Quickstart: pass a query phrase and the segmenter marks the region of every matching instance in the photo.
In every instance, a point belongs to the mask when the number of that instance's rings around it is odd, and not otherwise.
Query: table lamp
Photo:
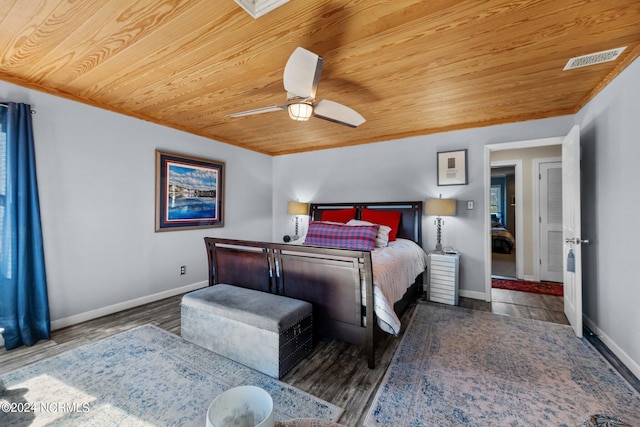
[[[287,207],[287,214],[294,215],[295,221],[295,235],[290,239],[294,241],[299,239],[301,237],[298,235],[299,229],[299,215],[308,215],[309,205],[310,204],[296,201],[289,201]]]
[[[446,216],[456,216],[456,199],[442,199],[441,194],[439,198],[426,199],[426,215],[435,216],[437,217],[434,222],[437,226],[437,243],[434,253],[443,253],[441,242],[441,231],[443,222],[441,217]]]

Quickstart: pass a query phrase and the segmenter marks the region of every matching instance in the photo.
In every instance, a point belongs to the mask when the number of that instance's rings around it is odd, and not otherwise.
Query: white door
[[[571,130],[562,143],[562,179],[563,201],[563,250],[564,256],[563,260],[564,276],[564,312],[577,337],[582,337],[583,333],[582,306],[582,284],[581,255],[581,243],[588,243],[588,241],[583,241],[581,235],[580,164],[580,149],[579,126],[575,125]]]
[[[543,162],[539,164],[539,201],[540,263],[540,281],[563,282],[563,255],[562,186],[562,161],[555,162]]]

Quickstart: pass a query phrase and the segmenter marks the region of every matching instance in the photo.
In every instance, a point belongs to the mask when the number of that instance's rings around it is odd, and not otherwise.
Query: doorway
[[[491,214],[492,252],[492,269],[491,274],[493,278],[518,279],[517,269],[516,244],[518,237],[516,229],[516,168],[520,163],[491,162],[491,185],[489,205]]]
[[[533,282],[540,281],[539,257],[540,246],[539,242],[538,203],[538,174],[536,161],[542,159],[562,159],[562,137],[497,144],[492,144],[485,147],[485,157],[487,169],[485,169],[485,198],[491,205],[491,177],[492,171],[495,179],[496,173],[506,175],[510,173],[507,168],[513,168],[514,177],[515,195],[508,195],[505,200],[508,206],[514,209],[511,214],[516,223],[512,226],[515,243],[516,278],[525,282]],[[489,206],[485,211],[486,219],[486,254],[485,258],[486,266],[486,301],[491,301],[492,291],[493,255],[492,220]],[[509,216],[509,210],[505,215]]]
[[[576,124],[566,136],[508,143],[484,145],[484,178],[485,200],[489,200],[491,185],[491,165],[493,154],[510,150],[540,147],[559,146],[562,163],[562,235],[563,251],[562,255],[563,263],[563,312],[578,338],[583,336],[582,322],[582,273],[581,244],[589,241],[582,239],[580,232],[581,228],[580,181],[580,127]],[[491,259],[490,254],[491,249],[490,212],[488,207],[485,211],[485,300],[492,303]]]
[[[498,144],[491,147],[488,158],[490,170],[487,180],[488,208],[487,213],[489,217],[491,234],[487,257],[490,261],[489,286],[487,301],[491,301],[491,311],[499,314],[531,318],[565,324],[569,323],[564,313],[562,297],[558,295],[557,287],[544,286],[540,282],[540,270],[538,264],[540,245],[539,226],[538,222],[540,197],[538,163],[540,159],[561,159],[561,137],[541,140]],[[504,228],[511,235],[514,243],[510,254],[503,237],[497,237],[504,233],[498,227]]]

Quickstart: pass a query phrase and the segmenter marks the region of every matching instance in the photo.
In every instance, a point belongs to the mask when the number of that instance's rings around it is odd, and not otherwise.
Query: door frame
[[[523,226],[523,205],[517,201],[523,200],[523,189],[524,181],[522,168],[523,168],[521,159],[514,160],[496,161],[490,163],[491,168],[496,167],[514,167],[515,173],[514,181],[515,183],[515,198],[516,202],[515,211],[515,227],[516,243],[515,247],[516,255],[516,277],[522,280],[524,271],[524,265],[522,239],[518,238],[518,236],[523,236],[524,229]],[[489,179],[489,190],[491,186],[491,176]],[[491,251],[489,254],[489,259],[491,259]],[[489,213],[489,222],[491,217]],[[485,200],[489,200],[487,197]]]
[[[490,303],[492,299],[491,290],[492,289],[491,272],[492,268],[491,263],[491,232],[490,228],[491,220],[490,210],[486,204],[490,197],[491,179],[491,152],[498,151],[539,147],[553,145],[562,145],[564,137],[552,137],[546,138],[491,144],[484,145],[484,199],[485,210],[484,208],[485,222],[484,232],[485,238],[485,301]],[[518,246],[516,246],[516,255],[523,250],[518,251]],[[521,226],[523,221],[518,221]],[[518,204],[518,198],[515,203]]]

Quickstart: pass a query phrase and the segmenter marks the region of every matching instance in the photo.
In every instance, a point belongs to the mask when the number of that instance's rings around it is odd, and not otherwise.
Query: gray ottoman
[[[312,320],[312,304],[286,297],[224,284],[218,284],[183,295],[181,306],[181,334],[183,338],[193,343],[276,378],[280,378],[311,352],[313,347]]]

